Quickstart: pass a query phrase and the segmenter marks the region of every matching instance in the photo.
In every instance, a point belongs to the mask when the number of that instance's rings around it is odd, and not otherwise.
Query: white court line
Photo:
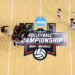
[[[40,18],[42,14],[42,0],[40,0]]]
[[[40,60],[39,62],[39,75],[40,75]]]
[[[10,57],[11,45],[11,37],[12,39],[11,35],[12,29],[12,24],[13,12],[13,0],[11,0],[11,5],[12,3],[11,8],[11,18],[10,31],[10,37],[9,46],[9,50],[8,63],[8,68],[7,75],[10,75]]]
[[[40,17],[43,15],[42,14],[42,0],[40,0]],[[41,17],[40,19],[40,23],[41,21]]]
[[[40,0],[40,18],[42,15],[42,0]],[[39,62],[39,75],[40,75],[40,60]],[[41,22],[41,17],[40,20]]]
[[[70,42],[70,66],[71,70],[70,68],[71,72],[71,75],[72,75],[72,54],[71,43],[71,27],[69,30],[69,34],[70,38],[69,36],[70,40],[69,38]],[[70,0],[69,1],[69,27],[70,25]]]

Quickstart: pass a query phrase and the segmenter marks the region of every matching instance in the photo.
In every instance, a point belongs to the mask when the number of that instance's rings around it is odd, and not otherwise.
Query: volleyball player
[[[58,21],[61,22],[62,22],[60,13],[63,11],[59,8],[57,11],[56,19],[60,20]]]
[[[1,32],[4,33],[5,39],[8,34],[9,36],[9,33],[7,29],[5,29],[9,26],[2,26],[1,28]]]

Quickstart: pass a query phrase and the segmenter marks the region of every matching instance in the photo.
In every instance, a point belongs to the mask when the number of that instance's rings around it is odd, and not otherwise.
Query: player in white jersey
[[[75,20],[74,22],[75,19],[73,18],[71,18],[70,21],[70,29],[73,28],[71,29],[75,29]]]
[[[5,29],[9,26],[2,26],[1,28],[1,32],[5,34],[4,35],[5,39],[8,34],[9,36],[9,33],[7,29]]]
[[[61,22],[62,22],[60,14],[60,12],[63,11],[59,8],[57,12],[56,19],[60,20],[58,21]]]
[[[70,20],[70,24],[71,28],[74,22],[74,19],[72,17]]]

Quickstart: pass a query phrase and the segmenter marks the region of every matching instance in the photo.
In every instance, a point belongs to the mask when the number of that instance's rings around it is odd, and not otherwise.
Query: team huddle
[[[28,32],[30,28],[30,25],[29,25],[22,23],[18,24],[20,25],[16,25],[13,31],[12,38],[14,40],[14,44],[17,42],[15,41],[20,41],[24,39],[24,38],[28,36]]]

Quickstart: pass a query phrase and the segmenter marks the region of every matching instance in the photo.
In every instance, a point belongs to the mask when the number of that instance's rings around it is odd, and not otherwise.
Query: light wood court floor
[[[70,55],[70,49],[72,53],[72,75],[75,75],[75,30],[72,30],[70,36],[69,29],[69,1],[67,0],[42,0],[42,10],[41,15],[45,17],[48,23],[56,23],[56,31],[59,32],[67,32],[67,46],[60,46],[56,47],[56,56],[48,55],[46,59],[40,62],[40,75],[71,75],[71,67],[70,60],[71,62]],[[10,44],[10,36],[7,36],[7,38],[4,38],[4,33],[3,35],[0,31],[0,41],[2,41],[2,43],[0,45],[0,75],[39,75],[39,61],[38,61],[34,59],[32,54],[28,55],[29,56],[24,56],[24,47],[20,46],[20,47],[13,46],[13,42],[11,39],[11,47]],[[40,14],[40,0],[13,0],[13,7],[12,24],[12,31],[13,33],[13,28],[21,22],[34,22],[36,17],[38,17]],[[11,18],[11,12],[12,0],[0,0],[0,27],[4,25],[8,25],[9,26],[9,30],[10,32]],[[56,15],[58,7],[62,9],[61,16],[61,17],[63,21],[61,24],[56,18]],[[75,0],[71,0],[71,12],[75,12]],[[9,73],[8,70],[8,57],[10,60],[9,69]],[[75,14],[73,13],[71,13],[70,17],[75,17]],[[34,29],[40,28],[36,25],[34,25]],[[42,26],[42,28],[47,29],[47,28],[46,24],[45,26]],[[10,47],[10,59],[9,56],[9,45]],[[70,48],[70,44],[71,42],[71,46]],[[71,36],[71,41],[70,39]]]

